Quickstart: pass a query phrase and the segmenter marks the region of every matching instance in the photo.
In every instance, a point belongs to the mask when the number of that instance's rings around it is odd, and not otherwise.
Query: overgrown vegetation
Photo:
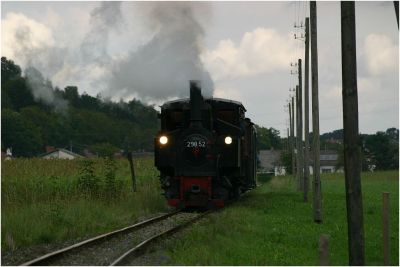
[[[18,159],[2,162],[2,248],[3,252],[37,244],[50,243],[56,243],[80,237],[90,236],[130,224],[141,217],[168,210],[165,199],[161,194],[158,177],[158,171],[154,168],[152,159],[138,159],[134,160],[137,182],[137,191],[132,194],[131,189],[130,171],[127,159],[115,160],[108,158],[100,158],[93,160],[55,160],[33,159]]]
[[[294,190],[295,184],[292,177],[275,177],[268,183],[245,196],[238,202],[217,213],[213,214],[201,222],[186,230],[178,242],[172,242],[168,253],[171,258],[171,264],[176,265],[319,265],[318,258],[318,241],[321,234],[329,234],[329,260],[331,265],[348,265],[346,211],[344,181],[343,174],[322,174],[323,203],[323,224],[317,224],[313,222],[312,202],[308,203],[302,203],[302,194]],[[390,192],[390,221],[391,265],[399,265],[399,180],[397,171],[390,172],[362,173],[362,180],[364,215],[365,247],[366,264],[371,265],[383,265],[382,220],[382,191]],[[309,199],[312,199],[311,193]]]

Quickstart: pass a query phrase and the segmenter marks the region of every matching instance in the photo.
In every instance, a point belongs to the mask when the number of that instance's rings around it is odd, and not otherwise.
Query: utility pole
[[[297,168],[296,169],[297,189],[299,192],[301,189],[301,174],[300,151],[301,141],[302,143],[301,136],[300,117],[300,113],[299,108],[300,106],[299,101],[299,85],[297,85],[296,88],[296,133],[297,131],[296,138],[296,164]]]
[[[286,146],[287,153],[290,153],[290,139],[289,128],[287,128],[287,140],[286,144],[287,142],[287,148]]]
[[[296,181],[297,185],[297,190],[300,190],[299,183],[299,157],[298,159],[299,153],[298,154],[299,148],[299,142],[298,138],[299,136],[298,131],[299,127],[298,122],[299,121],[298,114],[298,85],[296,85],[296,87],[288,90],[293,93],[292,100],[292,109],[293,131],[293,136],[295,132],[295,136],[293,140],[293,151],[292,160],[294,168],[294,177]],[[297,75],[299,71],[295,71],[291,70],[290,74],[293,75]],[[297,67],[297,63],[291,63],[290,66],[293,67]],[[296,129],[296,132],[295,131],[294,129]],[[296,113],[295,111],[296,108]]]
[[[304,202],[308,202],[309,180],[309,19],[310,18],[306,17],[305,22],[305,76],[304,81],[305,79],[304,92],[304,101],[305,109],[304,107],[305,117],[304,129],[305,139],[304,162],[304,199],[303,197]]]
[[[311,39],[311,61],[312,83],[312,113],[313,135],[313,140],[312,144],[313,150],[313,200],[314,222],[318,223],[322,223],[322,197],[320,175],[320,143],[319,120],[319,109],[318,86],[318,62],[317,39],[317,12],[316,1],[310,1],[310,17]]]
[[[288,152],[290,152],[291,146],[290,142],[291,122],[291,108],[289,100],[287,100],[287,104],[289,116],[289,126],[287,134],[288,138],[289,149]]]
[[[363,217],[362,190],[361,189],[361,168],[360,153],[358,119],[358,104],[357,81],[356,44],[355,19],[355,6],[354,1],[344,2],[341,2],[341,36],[342,58],[342,88],[343,110],[344,149],[345,182],[348,231],[349,265],[365,265],[365,259]]]
[[[399,30],[399,1],[393,1],[395,10],[396,16],[398,27]]]
[[[302,115],[303,117],[302,108],[302,60],[298,58],[298,76],[299,82],[298,89],[299,87],[298,98],[299,98],[298,102],[299,122],[299,127],[298,131],[299,135],[299,148],[298,152],[299,156],[299,187],[301,191],[304,187],[304,157],[303,140],[302,136],[303,128],[303,120]]]
[[[289,153],[291,157],[293,149],[292,136],[292,110],[291,104],[290,100],[288,104],[289,108],[289,125],[290,131],[288,135],[289,145]],[[292,169],[292,174],[293,172],[293,167]]]
[[[291,124],[292,122],[291,131],[292,149],[292,172],[294,176],[295,174],[295,153],[294,134],[294,96],[291,97],[292,105],[291,103],[292,108],[291,112],[292,116],[291,115],[292,119]]]

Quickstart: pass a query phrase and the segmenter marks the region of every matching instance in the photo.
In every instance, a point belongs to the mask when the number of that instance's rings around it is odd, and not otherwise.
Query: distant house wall
[[[280,159],[281,151],[277,150],[260,150],[258,155],[258,159],[260,164],[260,169],[266,171],[274,171],[276,166],[281,166]]]
[[[336,169],[336,168],[338,161],[339,156],[337,152],[338,151],[328,150],[321,150],[320,153],[320,173],[326,173],[343,172],[343,168]],[[313,174],[313,157],[311,154],[310,159],[310,174]]]

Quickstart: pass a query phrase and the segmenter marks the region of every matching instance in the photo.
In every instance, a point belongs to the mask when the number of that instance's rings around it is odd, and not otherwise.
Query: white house
[[[320,153],[320,173],[326,173],[343,172],[343,168],[341,168],[337,169],[338,157],[339,156],[337,151],[331,150],[321,150]],[[310,155],[310,174],[314,173],[313,172],[313,157],[314,156]]]
[[[280,161],[281,152],[280,150],[276,150],[270,149],[272,150],[260,150],[259,153],[258,157],[259,161],[259,171],[262,172],[273,172],[275,177],[276,176],[286,175],[286,170],[284,166],[282,166],[281,159]]]
[[[69,159],[82,158],[84,157],[80,155],[65,149],[59,148],[56,149],[52,151],[41,155],[40,157],[47,159]]]

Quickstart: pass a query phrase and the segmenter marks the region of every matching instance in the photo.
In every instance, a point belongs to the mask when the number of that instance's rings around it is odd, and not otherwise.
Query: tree
[[[77,107],[79,100],[78,87],[74,86],[67,86],[64,90],[64,99],[66,99],[72,106]]]
[[[398,142],[392,140],[391,137],[384,132],[379,131],[374,135],[366,135],[363,139],[363,150],[370,162],[376,164],[376,169],[379,170],[398,169]]]
[[[109,143],[98,143],[91,146],[90,147],[90,151],[95,153],[99,156],[104,157],[112,157],[115,153],[119,151],[119,149],[111,144]]]
[[[2,98],[2,104],[4,103],[6,108],[7,107],[14,109],[18,110],[24,107],[36,104],[32,92],[27,88],[25,78],[20,77],[13,79],[6,82],[3,84],[2,82],[2,97],[5,97],[7,102],[3,102]]]
[[[285,150],[281,152],[280,159],[280,160],[285,168],[286,172],[289,174],[293,174],[292,165],[292,153]]]
[[[1,82],[2,85],[10,80],[20,78],[21,76],[21,68],[17,65],[11,60],[7,60],[7,58],[5,57],[1,57]]]
[[[393,128],[388,128],[386,131],[386,135],[393,141],[397,141],[398,143],[399,139],[399,129]]]
[[[18,156],[29,157],[36,156],[40,153],[43,145],[41,137],[40,129],[37,127],[30,121],[26,119],[18,113],[8,109],[2,109],[1,124],[2,122],[2,144],[6,148],[12,147],[13,156]]]
[[[258,148],[259,150],[272,149],[281,149],[282,147],[282,142],[280,137],[279,136],[279,131],[271,127],[272,128],[266,128],[255,125],[256,126],[258,141]]]

